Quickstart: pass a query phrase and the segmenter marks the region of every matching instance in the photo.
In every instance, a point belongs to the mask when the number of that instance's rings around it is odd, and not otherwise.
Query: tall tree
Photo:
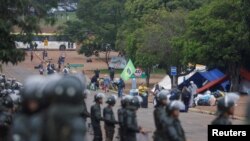
[[[25,52],[22,50],[16,48],[15,40],[11,32],[14,32],[14,27],[18,27],[21,31],[20,35],[21,34],[25,34],[23,41],[26,42],[31,41],[32,34],[40,32],[40,28],[39,24],[42,19],[44,19],[49,23],[53,23],[54,19],[48,16],[47,15],[47,11],[52,7],[56,7],[57,3],[57,0],[4,0],[6,1],[0,3],[0,62],[3,63],[9,63],[16,64],[19,62],[24,60]]]
[[[124,0],[81,0],[79,4],[77,12],[77,16],[80,20],[82,22],[83,28],[87,28],[89,31],[93,32],[100,43],[106,43],[111,44],[112,47],[116,46],[115,45],[116,36],[118,29],[118,28],[121,24],[123,20],[124,14]]]
[[[243,19],[242,12],[242,5],[241,0],[215,0],[209,4],[191,13],[188,19],[188,23],[186,35],[183,39],[183,44],[185,47],[185,59],[190,62],[197,63],[205,64],[211,67],[225,67],[230,78],[231,82],[231,91],[237,91],[239,87],[239,80],[240,68],[246,65],[244,62],[247,62],[250,51],[249,42],[249,32],[246,27]]]

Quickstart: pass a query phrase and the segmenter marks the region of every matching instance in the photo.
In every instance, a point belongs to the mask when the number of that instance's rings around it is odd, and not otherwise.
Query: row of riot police
[[[8,78],[4,75],[6,74],[0,74],[0,140],[2,141],[7,140],[7,136],[11,126],[13,117],[13,113],[19,110],[21,100],[20,97],[20,89],[22,86],[23,85],[19,82],[17,82],[15,78]]]
[[[156,96],[156,103],[154,113],[154,118],[155,122],[156,130],[153,137],[155,141],[185,141],[185,135],[179,120],[178,118],[179,116],[179,110],[185,108],[185,105],[179,101],[176,101],[168,102],[167,96],[169,92],[165,90],[161,90]],[[211,123],[211,125],[232,125],[232,123],[230,119],[230,117],[234,115],[235,108],[236,104],[239,99],[239,95],[236,93],[227,93],[224,97],[217,100],[217,110],[216,117]],[[248,103],[246,115],[246,124],[250,124],[250,100]]]
[[[120,128],[119,129],[119,136],[121,141],[136,141],[136,133],[140,132],[144,132],[142,128],[137,124],[136,112],[139,108],[142,101],[142,99],[138,96],[133,97],[131,96],[124,96],[121,100],[121,107],[118,111],[118,121],[116,120],[114,115],[113,108],[111,108],[115,105],[116,101],[116,96],[112,95],[107,97],[106,101],[107,105],[103,110],[103,112],[101,112],[101,104],[103,103],[104,95],[105,94],[99,93],[95,95],[94,99],[95,103],[91,108],[91,122],[94,132],[94,137],[93,141],[101,141],[103,140],[100,122],[104,120],[104,126],[106,138],[105,140],[108,141],[112,141],[114,136],[115,128],[115,124],[119,124]]]
[[[23,87],[20,91],[21,99],[20,106],[19,110],[7,118],[0,116],[0,129],[1,141],[85,141],[86,129],[85,120],[84,118],[86,109],[85,109],[83,100],[87,92],[84,77],[83,75],[79,74],[63,76],[55,74],[46,77],[42,76],[32,76],[28,78],[25,82]],[[4,111],[12,110],[12,100],[9,105],[5,100],[4,105]]]
[[[136,133],[145,133],[145,131],[142,127],[138,126],[136,113],[139,108],[142,101],[140,97],[136,96],[132,97],[133,96],[124,96],[121,100],[121,108],[117,110],[118,117],[118,121],[115,120],[114,115],[112,108],[115,104],[116,100],[115,96],[109,96],[106,101],[107,105],[103,110],[103,116],[101,113],[101,104],[103,103],[104,95],[103,93],[97,93],[94,98],[95,104],[91,108],[91,121],[94,132],[94,137],[93,141],[102,141],[102,134],[100,122],[104,120],[104,126],[106,138],[106,141],[112,141],[114,136],[115,124],[119,124],[119,136],[121,141],[136,141]],[[170,103],[167,102],[167,98],[168,92],[163,90],[157,96],[157,104],[155,108],[154,114],[155,124],[157,129],[154,134],[154,141],[186,141],[184,131],[180,123],[179,118],[179,111],[184,108],[184,104],[179,101],[173,101]]]

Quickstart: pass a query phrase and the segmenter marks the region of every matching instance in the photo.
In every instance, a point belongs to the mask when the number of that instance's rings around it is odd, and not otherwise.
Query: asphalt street
[[[212,115],[202,114],[200,113],[191,112],[187,113],[181,113],[180,119],[186,134],[187,140],[190,141],[207,141],[207,126],[215,117]],[[152,139],[153,132],[155,129],[153,118],[153,111],[154,109],[152,104],[149,104],[149,108],[145,109],[139,109],[137,115],[139,125],[152,132],[148,134],[148,136],[150,140],[151,141]],[[22,82],[30,75],[34,74],[38,74],[38,72],[31,69],[26,68],[22,68],[19,66],[15,66],[9,65],[7,66],[3,66],[4,68],[4,73],[9,77],[14,77],[18,80]],[[93,101],[93,97],[96,92],[91,92],[91,95],[89,95],[86,103],[87,103],[88,108],[89,110],[90,106],[94,104]],[[120,106],[120,104],[119,99],[118,101],[114,108],[115,116],[117,110]],[[233,120],[234,125],[235,124],[242,124],[243,122],[244,121],[237,120]],[[88,131],[87,139],[88,137],[88,141],[92,140],[92,136]],[[107,105],[103,104],[103,107]],[[88,123],[90,122],[88,118]],[[117,134],[117,129],[116,132]]]

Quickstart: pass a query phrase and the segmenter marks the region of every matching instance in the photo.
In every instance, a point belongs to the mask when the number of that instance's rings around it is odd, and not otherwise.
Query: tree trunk
[[[110,51],[106,51],[105,54],[105,63],[107,64],[107,68],[109,68],[109,62],[110,56],[109,58],[110,54]]]
[[[146,68],[145,72],[146,76],[146,84],[148,88],[150,83],[150,79],[151,69],[150,68]]]
[[[231,83],[230,91],[233,92],[238,92],[239,90],[239,84],[240,70],[240,66],[237,64],[229,64],[229,71],[228,69]]]

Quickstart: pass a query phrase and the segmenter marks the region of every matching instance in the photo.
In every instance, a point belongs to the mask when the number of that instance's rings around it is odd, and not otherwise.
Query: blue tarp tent
[[[202,87],[206,83],[211,82],[215,80],[217,80],[225,76],[225,74],[221,72],[221,71],[217,69],[213,69],[213,70],[202,72],[197,72],[192,76],[188,79],[179,85],[179,88],[181,88],[185,85],[189,85],[189,82],[192,81],[196,84],[198,88]],[[222,88],[226,89],[226,87],[229,83],[229,81],[226,81],[222,83],[219,85],[223,87]],[[217,87],[219,87],[218,85]]]

